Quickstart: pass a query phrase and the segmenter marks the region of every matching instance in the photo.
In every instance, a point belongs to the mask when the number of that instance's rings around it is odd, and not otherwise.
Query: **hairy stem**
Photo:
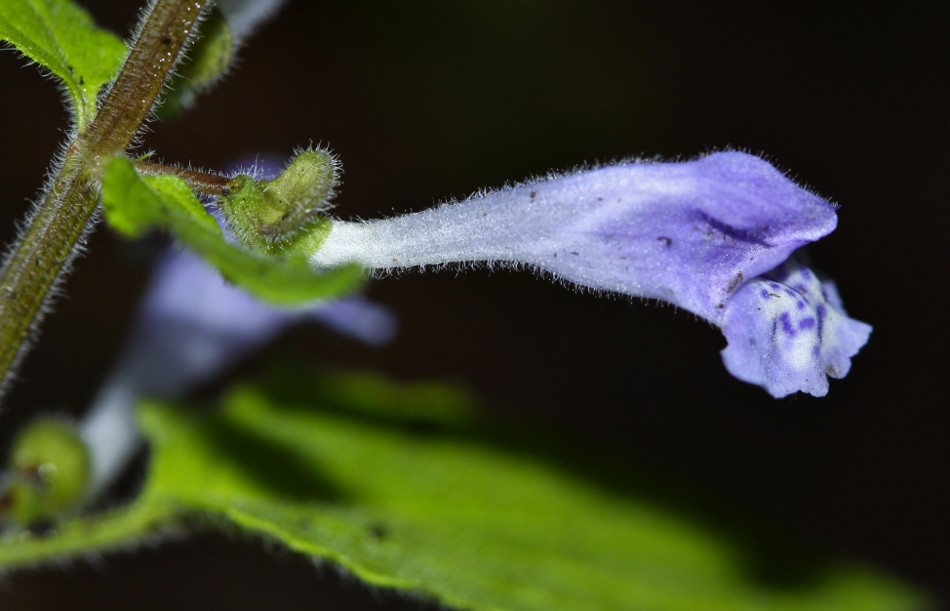
[[[84,244],[85,239],[97,220],[100,164],[110,157],[122,154],[131,144],[192,35],[198,19],[210,0],[156,0],[144,16],[131,51],[96,115],[85,132],[78,133],[69,144],[63,162],[47,185],[24,230],[0,269],[0,393],[7,387],[17,366],[22,359],[57,286]]]
[[[190,168],[182,168],[151,162],[138,160],[133,163],[139,173],[145,176],[155,176],[169,174],[179,177],[191,188],[199,194],[220,197],[226,195],[231,180],[224,176]]]

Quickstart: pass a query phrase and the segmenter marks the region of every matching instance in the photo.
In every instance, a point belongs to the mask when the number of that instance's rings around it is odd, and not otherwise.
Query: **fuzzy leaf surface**
[[[332,561],[365,582],[432,598],[453,609],[548,611],[592,609],[656,609],[901,610],[925,608],[922,598],[904,585],[860,566],[827,561],[796,550],[794,545],[772,545],[741,520],[714,518],[715,512],[656,485],[635,470],[521,434],[501,434],[473,422],[466,397],[434,385],[399,386],[370,376],[313,377],[292,377],[265,388],[241,388],[230,394],[217,414],[153,403],[142,408],[141,420],[154,450],[146,491],[125,520],[154,532],[156,512],[167,511],[169,523],[183,512],[208,516],[208,524],[240,529],[279,542],[300,553]],[[65,526],[50,545],[64,546],[92,536],[108,524],[79,521]],[[22,563],[25,555],[39,556],[44,543],[13,541],[0,547],[0,566]],[[107,543],[100,536],[86,550],[120,546],[128,530]]]
[[[128,159],[116,158],[109,163],[103,176],[103,204],[107,222],[115,229],[128,237],[137,237],[154,228],[167,230],[188,247],[203,257],[229,281],[246,289],[261,299],[279,305],[289,305],[351,293],[361,282],[364,274],[357,266],[342,267],[325,273],[315,272],[303,258],[267,258],[248,251],[228,241],[215,220],[204,208],[192,191],[180,178],[170,175],[142,178]]]
[[[96,26],[88,13],[69,0],[3,0],[0,4],[0,39],[7,41],[25,56],[44,67],[65,85],[76,116],[78,127],[81,131],[96,111],[96,97],[100,90],[118,71],[127,52],[126,46],[117,36]]]

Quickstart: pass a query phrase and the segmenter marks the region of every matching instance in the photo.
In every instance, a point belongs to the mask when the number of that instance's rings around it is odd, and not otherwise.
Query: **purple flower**
[[[322,322],[338,331],[374,345],[387,343],[396,333],[396,320],[387,310],[356,296],[330,302],[317,302],[294,308],[279,308],[260,301],[223,280],[220,274],[197,257],[185,251],[173,250],[166,254],[157,265],[138,320],[120,360],[98,393],[80,427],[82,435],[90,449],[93,469],[90,496],[94,497],[113,480],[141,444],[132,409],[136,401],[145,396],[173,397],[182,395],[203,381],[213,377],[263,345],[289,326],[311,320]]]
[[[801,297],[814,311],[815,329],[788,334],[764,332],[784,328],[784,309],[769,301],[767,309],[754,299],[767,277],[778,283],[811,273],[796,264],[779,268],[797,248],[831,233],[838,222],[833,206],[795,184],[762,159],[744,153],[726,152],[683,163],[627,163],[535,181],[402,217],[362,223],[335,222],[326,243],[310,258],[314,265],[323,267],[354,261],[377,270],[465,262],[479,262],[526,265],[581,287],[667,301],[722,327],[731,345],[722,353],[730,372],[740,379],[761,385],[777,398],[799,390],[820,396],[827,392],[826,376],[841,377],[848,371],[850,359],[866,341],[870,327],[847,318],[830,286],[825,284],[826,299],[811,284]]]
[[[280,308],[263,302],[224,281],[220,274],[194,255],[184,251],[174,251],[167,254],[157,267],[137,325],[121,363],[122,379],[143,394],[178,395],[196,383],[214,375],[275,337],[282,330],[294,324],[310,320],[325,322],[340,331],[373,344],[386,343],[395,333],[395,321],[386,310],[357,297],[348,298],[337,302],[318,302],[291,308]]]

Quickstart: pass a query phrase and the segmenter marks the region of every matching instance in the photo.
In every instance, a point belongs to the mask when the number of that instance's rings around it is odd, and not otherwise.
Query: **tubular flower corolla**
[[[721,327],[729,343],[722,356],[729,371],[739,379],[760,385],[779,398],[799,390],[818,396],[828,393],[827,377],[842,377],[849,369],[850,359],[868,339],[870,327],[847,317],[832,284],[818,282],[813,273],[789,257],[797,249],[832,232],[837,224],[834,206],[795,184],[763,159],[739,152],[722,152],[684,163],[625,163],[530,182],[417,213],[369,222],[334,222],[328,238],[310,260],[317,268],[355,262],[376,270],[470,262],[529,266],[563,281],[591,289],[665,301],[685,309]]]

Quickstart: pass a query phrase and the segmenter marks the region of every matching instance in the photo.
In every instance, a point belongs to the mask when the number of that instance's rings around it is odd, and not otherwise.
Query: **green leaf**
[[[354,291],[363,279],[363,272],[356,266],[344,267],[325,273],[319,273],[312,269],[303,257],[275,258],[250,252],[227,241],[214,218],[207,213],[190,188],[178,177],[169,175],[141,178],[128,159],[118,158],[110,161],[103,175],[103,204],[107,221],[114,228],[129,237],[138,237],[151,228],[165,229],[216,267],[227,280],[246,289],[262,299],[277,304],[289,305],[317,299],[334,297]]]
[[[59,559],[99,553],[112,550],[127,550],[159,534],[176,531],[179,514],[178,508],[151,501],[139,501],[129,507],[108,511],[92,517],[70,519],[54,526],[47,526],[47,533],[34,535],[30,531],[6,532],[0,540],[0,567],[11,569],[38,566]]]
[[[88,13],[68,0],[1,0],[0,5],[0,39],[7,41],[27,57],[45,67],[65,84],[75,112],[78,128],[81,132],[96,110],[96,97],[101,87],[110,81],[120,67],[127,52],[125,44],[113,34],[96,27]]]
[[[590,452],[471,424],[471,400],[431,385],[402,387],[367,376],[322,378],[286,376],[274,389],[239,389],[227,397],[220,413],[210,414],[153,403],[141,409],[141,420],[154,451],[146,492],[132,509],[111,521],[68,522],[51,542],[9,540],[0,545],[0,566],[18,565],[41,557],[47,544],[59,554],[71,546],[76,550],[114,547],[143,536],[135,528],[152,531],[163,522],[155,513],[166,511],[168,524],[188,513],[211,517],[205,523],[259,534],[301,553],[333,561],[367,583],[424,595],[459,609],[533,611],[635,609],[905,610],[925,607],[924,598],[895,581],[859,566],[824,561],[781,541],[775,544],[737,520],[722,520],[705,505],[653,482],[633,468],[592,458]]]

